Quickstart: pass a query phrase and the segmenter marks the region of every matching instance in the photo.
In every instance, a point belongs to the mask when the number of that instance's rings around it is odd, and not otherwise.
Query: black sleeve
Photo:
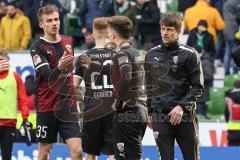
[[[196,101],[202,94],[202,93],[204,86],[203,74],[202,67],[200,59],[197,54],[195,50],[194,53],[190,54],[189,56],[190,56],[187,62],[188,66],[187,65],[189,72],[190,88],[189,92],[187,94],[179,103],[179,105],[189,110],[190,109],[192,109],[193,105]]]
[[[84,76],[85,70],[84,70],[82,66],[81,68],[81,65],[80,56],[79,56],[75,63],[75,68],[74,75],[77,76],[83,77]]]
[[[132,74],[132,63],[131,56],[129,54],[125,53],[117,54],[115,61],[119,67],[120,73],[120,83],[119,90],[120,88],[119,95],[121,100],[124,101],[128,100],[127,97],[128,95],[126,94],[131,86]]]
[[[148,87],[149,84],[153,84],[151,83],[150,74],[149,76],[150,68],[148,64],[147,66],[148,61],[148,57],[149,53],[148,53],[145,58],[145,61],[144,68],[146,76],[145,77],[145,84],[147,91],[148,91],[149,88]],[[147,93],[147,100],[146,104],[148,109],[148,114],[151,115],[152,111],[151,106],[152,100],[151,98],[152,96],[148,94],[149,92],[145,92]]]
[[[204,82],[209,82],[213,80],[214,68],[214,67],[210,59],[206,59],[202,61],[202,65],[204,78]],[[206,52],[205,54],[207,54]]]
[[[30,51],[31,57],[32,55],[33,64],[35,68],[36,72],[38,72],[44,79],[45,80],[55,80],[61,73],[61,71],[56,67],[52,69],[50,69],[49,64],[45,57],[45,55],[41,50],[34,46],[35,47],[31,47]]]
[[[160,19],[160,11],[157,5],[151,4],[150,7],[149,12],[150,10],[151,18],[146,18],[148,19],[141,18],[143,19],[138,20],[138,23],[151,24],[159,23]]]
[[[225,109],[224,113],[225,121],[228,122],[229,120],[230,112],[229,114],[228,106],[226,106]]]
[[[232,57],[238,69],[240,69],[240,46],[239,46],[235,48],[234,49],[232,53],[231,52],[231,57]]]

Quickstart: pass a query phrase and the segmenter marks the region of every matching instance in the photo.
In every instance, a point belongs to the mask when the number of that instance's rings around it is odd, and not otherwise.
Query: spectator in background
[[[92,30],[91,29],[87,29],[86,33],[84,35],[85,42],[81,47],[80,49],[84,50],[88,50],[94,48],[95,44],[95,41]]]
[[[28,75],[25,79],[25,85],[27,97],[27,103],[29,110],[33,110],[35,109],[34,106],[34,77],[32,75]]]
[[[234,73],[238,72],[235,70],[234,69],[234,64],[231,58],[231,54],[233,50],[234,47],[236,47],[235,35],[239,30],[240,24],[239,26],[240,18],[240,1],[238,0],[229,0],[224,3],[223,14],[224,19],[225,23],[225,27],[223,32],[225,40],[225,46],[224,63],[225,75],[228,75],[230,72],[230,65],[233,69]]]
[[[192,5],[196,5],[194,4],[198,1],[196,0],[179,0],[178,5],[178,11],[184,14],[186,9],[189,9],[187,8],[194,6]]]
[[[187,41],[187,45],[193,47],[198,45],[199,46],[212,57],[214,57],[213,56],[215,52],[215,46],[213,37],[208,31],[208,25],[206,21],[204,20],[200,20],[196,28],[193,29],[189,34],[188,40]]]
[[[214,56],[214,61],[215,59],[214,64],[216,66],[222,66],[223,59],[225,50],[225,42],[223,32],[223,30],[218,32],[217,40],[216,49],[216,54]],[[223,17],[223,7],[224,1],[227,1],[225,0],[212,0],[212,6],[216,8],[219,12],[222,17]]]
[[[85,0],[80,9],[80,14],[82,26],[82,32],[83,34],[86,33],[87,29],[91,29],[92,31],[93,20],[94,18],[101,17],[106,17],[114,15],[114,4],[113,0]]]
[[[26,126],[27,124],[27,120],[29,113],[29,111],[27,107],[26,98],[26,91],[20,76],[15,72],[13,72],[9,71],[9,67],[10,67],[8,62],[7,51],[3,49],[0,49],[0,139],[2,159],[5,160],[11,160],[12,153],[13,143],[15,136],[16,127],[17,119],[17,113],[18,109],[21,111],[23,120],[22,125]]]
[[[153,47],[158,45],[161,41],[160,30],[159,24],[160,18],[160,10],[156,4],[156,1],[154,0],[137,0],[137,13],[136,20],[138,27],[138,31],[140,34],[141,38],[140,40],[143,45],[145,50],[148,50]]]
[[[234,84],[234,88],[226,92],[226,102],[225,115],[225,119],[227,123],[228,129],[228,137],[227,135],[228,142],[228,146],[240,146],[240,107],[240,80],[237,80]]]
[[[128,0],[116,0],[116,2],[114,4],[114,11],[115,15],[119,15],[128,17],[132,22],[133,24],[133,32],[132,36],[136,38],[138,34],[137,30],[136,19],[137,12],[136,3],[133,2]]]
[[[0,21],[2,18],[3,17],[6,15],[7,10],[6,6],[6,2],[3,0],[1,0],[0,3]]]
[[[189,31],[197,27],[198,22],[202,19],[206,20],[208,24],[208,31],[213,35],[214,39],[215,43],[216,42],[217,32],[223,30],[224,28],[224,22],[218,10],[210,6],[210,0],[198,0],[196,4],[193,6],[187,9],[184,16],[184,21],[185,29],[187,29]]]
[[[24,15],[30,15],[30,13],[29,13],[31,8],[33,4],[33,1],[35,0],[19,0],[17,4],[19,8],[23,11]]]
[[[10,51],[21,50],[27,49],[31,38],[31,28],[29,19],[25,16],[23,14],[18,8],[14,2],[12,3],[7,4],[7,15],[2,18],[0,28],[0,47],[2,47]]]
[[[207,105],[206,103],[209,99],[209,88],[211,87],[213,80],[214,68],[210,54],[203,49],[199,46],[194,46],[194,48],[198,51],[199,55],[202,65],[203,72],[204,78],[204,87],[202,96],[197,100],[197,114],[199,114],[203,115],[206,119],[210,119],[211,118],[207,116]]]

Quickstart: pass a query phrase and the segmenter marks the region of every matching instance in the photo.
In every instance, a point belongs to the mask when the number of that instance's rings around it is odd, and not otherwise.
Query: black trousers
[[[228,130],[228,137],[227,135],[228,142],[228,146],[240,146],[240,130]]]
[[[198,160],[199,158],[199,134],[198,123],[196,115],[194,110],[194,112],[188,113],[184,113],[181,124],[175,126],[170,123],[169,120],[170,119],[166,114],[160,113],[156,114],[158,113],[153,114],[153,129],[155,140],[157,144],[161,156],[161,160],[174,160],[174,148],[175,140],[176,140],[183,154],[184,160]]]
[[[1,150],[2,160],[11,160],[13,145],[13,140],[14,142],[16,128],[15,127],[5,126],[0,126],[0,136]]]

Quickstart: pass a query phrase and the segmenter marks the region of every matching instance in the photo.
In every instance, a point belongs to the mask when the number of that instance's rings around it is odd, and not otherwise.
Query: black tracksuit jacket
[[[146,79],[147,86],[151,86],[155,85],[155,88],[164,88],[159,90],[158,94],[150,95],[154,92],[148,92],[148,99],[147,104],[149,108],[150,113],[154,112],[169,113],[174,106],[180,105],[185,111],[194,109],[197,98],[201,96],[204,85],[202,68],[201,64],[200,59],[196,50],[188,46],[177,43],[175,43],[167,47],[160,45],[152,49],[147,53],[145,61],[145,65]],[[159,68],[156,72],[156,64]]]

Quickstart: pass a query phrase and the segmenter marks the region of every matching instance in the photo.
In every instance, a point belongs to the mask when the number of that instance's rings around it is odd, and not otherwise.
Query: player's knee
[[[44,146],[46,147],[41,147],[39,150],[39,157],[38,155],[39,160],[48,160],[49,158],[49,157],[51,150],[51,146]]]
[[[73,157],[77,157],[81,158],[82,156],[82,149],[79,147],[71,151],[72,158]]]
[[[49,159],[50,151],[49,149],[49,151],[45,150],[46,151],[39,151],[39,160],[48,160]]]

